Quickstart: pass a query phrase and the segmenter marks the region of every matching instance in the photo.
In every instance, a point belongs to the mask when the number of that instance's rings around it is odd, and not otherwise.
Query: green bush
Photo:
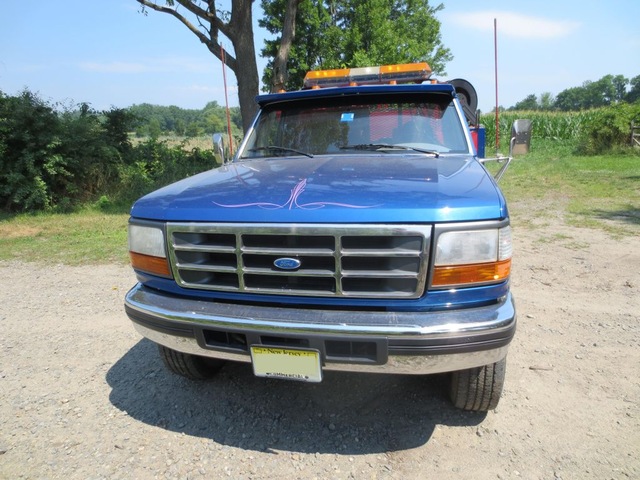
[[[94,111],[86,104],[81,104],[77,110],[59,111],[26,89],[19,96],[7,96],[0,92],[0,210],[8,212],[33,211],[54,209],[67,211],[117,186],[119,182],[119,167],[130,161],[132,150],[127,134],[134,117],[125,110],[114,109],[102,113]]]
[[[60,177],[67,177],[71,174],[65,167],[64,162],[60,154],[60,135],[61,127],[59,119],[51,107],[29,91],[24,90],[19,96],[9,97],[0,92],[0,167],[0,208],[5,211],[46,209],[53,204],[53,194],[50,187]]]
[[[631,122],[640,122],[640,101],[633,104],[621,103],[612,106],[599,109],[594,114],[589,120],[584,127],[578,149],[579,153],[590,155],[594,155],[613,150],[618,150],[630,144]]]
[[[167,142],[151,138],[133,148],[132,155],[134,160],[131,164],[122,166],[120,170],[120,183],[114,194],[118,203],[130,203],[142,196],[156,189],[174,182],[178,180],[212,168],[217,164],[212,151],[195,148],[190,151],[185,151],[181,145],[170,147]]]
[[[93,202],[102,210],[124,205],[151,191],[180,179],[214,167],[215,161],[212,151],[196,148],[186,152],[185,145],[170,146],[154,137],[133,147],[129,139],[129,132],[135,128],[136,115],[126,110],[114,109],[107,112],[96,112],[86,104],[80,104],[77,109],[59,111],[33,93],[26,90],[17,96],[7,96],[0,92],[0,211],[15,212],[47,210],[70,211],[80,205]]]
[[[116,108],[106,112],[96,112],[86,104],[80,104],[77,109],[59,111],[36,95],[26,90],[17,96],[7,96],[0,92],[0,211],[15,212],[47,210],[70,211],[80,205],[97,201],[98,208],[108,210],[120,205],[124,205],[157,188],[216,166],[212,150],[193,149],[187,152],[184,145],[170,146],[154,137],[133,147],[129,139],[129,132],[134,129],[136,118],[132,112]]]

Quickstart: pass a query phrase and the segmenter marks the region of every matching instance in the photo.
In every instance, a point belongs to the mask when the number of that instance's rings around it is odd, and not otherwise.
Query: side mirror
[[[222,165],[228,162],[225,156],[224,139],[224,135],[220,133],[214,133],[212,138],[213,144],[214,153],[219,156]]]
[[[490,161],[495,161],[498,163],[504,163],[498,171],[498,172],[494,174],[495,181],[499,181],[502,177],[511,162],[513,158],[513,152],[514,146],[516,142],[516,137],[512,137],[510,141],[509,153],[507,157],[500,154],[493,158],[483,158],[478,160],[483,164]]]

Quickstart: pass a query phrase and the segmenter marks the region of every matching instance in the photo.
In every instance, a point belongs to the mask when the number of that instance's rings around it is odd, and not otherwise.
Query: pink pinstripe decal
[[[333,202],[314,202],[301,204],[297,201],[306,188],[307,179],[303,179],[292,189],[289,199],[283,204],[265,202],[261,202],[240,204],[224,204],[216,202],[212,202],[216,205],[225,208],[233,208],[256,207],[267,209],[280,209],[287,208],[291,210],[295,208],[310,210],[323,208],[326,206],[334,206],[357,209],[363,209],[376,207],[380,205],[365,206]]]

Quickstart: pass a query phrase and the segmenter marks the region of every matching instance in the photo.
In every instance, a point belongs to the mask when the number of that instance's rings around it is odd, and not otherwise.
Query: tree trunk
[[[279,49],[273,63],[274,70],[272,80],[271,92],[274,93],[285,89],[288,78],[287,63],[290,51],[295,35],[296,18],[298,5],[301,3],[301,0],[287,0],[287,3],[283,25],[283,30]]]
[[[259,86],[257,65],[255,60],[252,62],[238,62],[235,73],[237,79],[239,104],[241,113],[244,133],[246,133],[252,124],[257,111],[257,105],[255,98],[259,90]],[[248,45],[246,44],[235,46],[236,54],[241,58],[255,58],[255,52],[252,41],[250,47],[251,53],[246,53],[246,55],[254,55],[245,57],[245,52],[239,52]]]
[[[238,83],[238,96],[243,125],[243,132],[247,132],[252,123],[257,110],[257,105],[255,98],[259,91],[259,80],[254,42],[252,15],[252,6],[253,0],[232,0],[232,14],[230,19],[228,36],[233,43],[236,61],[233,69]]]
[[[254,0],[233,0],[232,5],[231,17],[228,30],[223,32],[227,35],[233,44],[235,52],[235,64],[227,63],[235,74],[238,82],[238,100],[240,104],[240,113],[242,117],[242,128],[245,134],[253,122],[254,117],[258,108],[255,98],[259,91],[260,85],[258,78],[258,64],[256,60],[256,50],[253,44],[253,15],[251,9]]]

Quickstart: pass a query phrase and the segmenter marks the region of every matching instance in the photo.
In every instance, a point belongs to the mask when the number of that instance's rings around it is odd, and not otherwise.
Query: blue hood
[[[138,200],[132,208],[131,216],[143,219],[174,221],[301,223],[429,223],[499,219],[507,216],[506,204],[493,179],[472,156],[441,156],[437,158],[418,155],[376,154],[355,156],[340,155],[309,158],[295,157],[261,159],[238,162],[193,176],[158,190]]]

